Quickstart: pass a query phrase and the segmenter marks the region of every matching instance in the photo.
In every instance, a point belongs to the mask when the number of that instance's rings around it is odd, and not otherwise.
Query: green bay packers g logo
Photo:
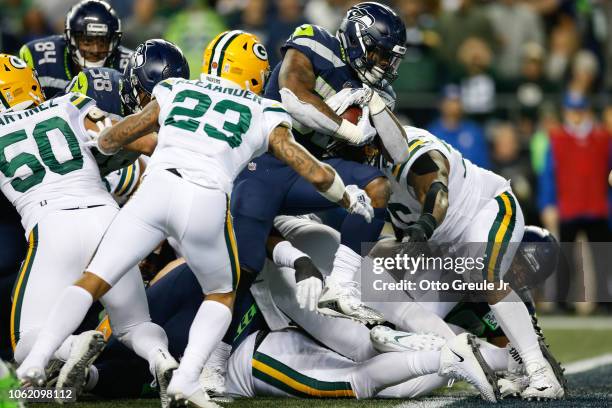
[[[9,59],[9,60],[11,64],[14,67],[18,69],[23,69],[27,67],[27,66],[26,62],[14,56],[10,56]]]
[[[268,61],[268,55],[266,50],[263,44],[259,43],[255,43],[253,47],[253,51],[256,57],[264,61]]]

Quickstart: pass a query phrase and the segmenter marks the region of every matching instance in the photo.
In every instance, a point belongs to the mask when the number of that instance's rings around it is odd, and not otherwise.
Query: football
[[[343,119],[345,119],[354,124],[358,123],[361,117],[362,113],[362,108],[358,105],[353,105],[348,107],[345,111],[345,112],[340,115]]]

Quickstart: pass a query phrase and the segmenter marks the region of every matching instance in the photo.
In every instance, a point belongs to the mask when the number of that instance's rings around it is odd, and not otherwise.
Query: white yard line
[[[538,322],[544,330],[549,329],[569,329],[573,330],[588,329],[599,330],[612,329],[612,317],[600,316],[591,317],[569,316],[543,316],[538,318]]]
[[[448,406],[457,403],[467,398],[461,397],[450,397],[436,397],[429,399],[422,400],[408,401],[404,402],[393,407],[394,408],[440,408]]]
[[[612,353],[608,353],[592,358],[580,360],[570,363],[563,365],[566,369],[565,374],[574,374],[583,372],[591,370],[605,365],[612,364]]]

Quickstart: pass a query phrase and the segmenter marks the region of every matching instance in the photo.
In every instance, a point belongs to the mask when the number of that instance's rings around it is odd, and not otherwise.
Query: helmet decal
[[[268,61],[268,55],[264,45],[260,43],[255,43],[253,46],[253,51],[255,55],[255,56],[264,61]]]

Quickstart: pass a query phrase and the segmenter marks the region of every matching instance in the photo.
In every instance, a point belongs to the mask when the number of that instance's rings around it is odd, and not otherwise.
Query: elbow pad
[[[295,120],[317,132],[329,135],[334,135],[339,128],[339,125],[333,120],[310,104],[306,102],[302,102],[289,88],[282,88],[280,91],[281,100],[285,108]]]

